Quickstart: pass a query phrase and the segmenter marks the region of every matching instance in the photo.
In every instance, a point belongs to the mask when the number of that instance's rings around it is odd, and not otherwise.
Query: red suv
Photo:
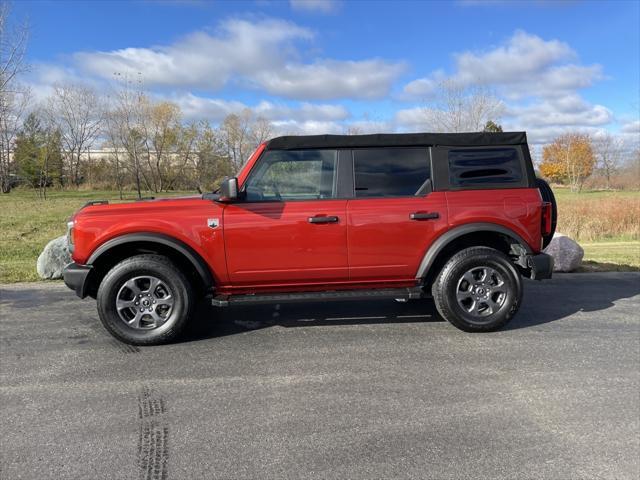
[[[503,133],[285,136],[261,144],[235,178],[226,178],[218,192],[195,197],[114,204],[93,201],[76,213],[69,224],[69,242],[74,262],[65,269],[64,282],[81,297],[96,297],[101,322],[115,337],[133,344],[148,345],[172,341],[183,329],[200,297],[209,295],[215,306],[318,300],[414,299],[432,296],[441,316],[465,331],[492,331],[505,325],[519,310],[523,288],[521,276],[537,279],[551,278],[553,259],[540,251],[552,237],[556,219],[555,201],[547,183],[536,180],[524,132]]]

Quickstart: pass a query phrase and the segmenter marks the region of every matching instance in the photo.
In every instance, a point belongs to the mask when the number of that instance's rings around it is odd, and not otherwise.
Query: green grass
[[[120,201],[117,191],[49,191],[47,200],[40,200],[32,190],[20,189],[7,194],[0,194],[0,283],[6,283],[38,280],[35,265],[38,256],[48,241],[65,233],[67,219],[79,208],[89,200],[105,199],[114,202]],[[637,239],[637,235],[633,233],[609,234],[605,237],[599,237],[596,241],[580,240],[581,244],[585,250],[585,270],[640,270],[640,243]],[[640,200],[640,192],[607,192],[601,191],[593,192],[573,193],[566,189],[555,189],[561,214],[564,210],[576,205],[588,205],[587,212],[591,211],[591,204],[598,205],[600,200],[618,200],[621,209]],[[132,192],[126,192],[126,200],[134,200],[136,195]],[[161,196],[174,196],[192,192],[172,192]],[[576,216],[572,212],[566,216],[571,218]],[[144,193],[147,197],[154,194]]]
[[[640,241],[621,241],[617,242],[581,243],[585,253],[584,260],[582,269],[586,271],[640,271]]]
[[[584,190],[580,193],[576,192],[572,192],[569,188],[553,186],[553,191],[558,202],[562,202],[568,200],[580,201],[585,200],[610,198],[636,200],[640,199],[640,191],[636,190],[617,191],[613,190]]]
[[[20,189],[7,194],[0,194],[0,260],[0,283],[7,283],[38,280],[36,269],[36,261],[44,246],[52,239],[65,234],[67,219],[87,201],[105,199],[114,202],[120,202],[118,191],[47,191],[47,200],[40,200],[32,190]],[[184,195],[186,192],[172,192],[168,194],[158,194],[145,193],[146,196],[167,196]],[[137,197],[134,192],[125,192],[125,200],[133,200]]]

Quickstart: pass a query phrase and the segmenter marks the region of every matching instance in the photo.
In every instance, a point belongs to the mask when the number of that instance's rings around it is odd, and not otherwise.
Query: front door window
[[[250,202],[304,200],[315,200],[335,198],[336,194],[336,174],[337,150],[277,150],[265,152],[247,180],[245,190],[245,201]]]

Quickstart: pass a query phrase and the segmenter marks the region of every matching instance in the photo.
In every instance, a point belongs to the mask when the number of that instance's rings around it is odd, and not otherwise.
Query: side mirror
[[[222,182],[220,188],[220,192],[219,201],[224,202],[232,202],[238,199],[238,181],[236,177],[225,177]]]

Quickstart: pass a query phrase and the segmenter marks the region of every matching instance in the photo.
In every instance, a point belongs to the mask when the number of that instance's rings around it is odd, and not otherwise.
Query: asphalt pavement
[[[441,320],[428,299],[401,304],[392,301],[288,304],[279,306],[233,307],[219,311],[203,305],[183,342],[159,347],[132,347],[116,341],[101,328],[93,299],[80,300],[60,283],[0,285],[0,479],[124,479],[427,478],[526,478],[571,479],[598,478],[635,479],[640,478],[640,273],[561,274],[549,282],[526,282],[525,301],[519,314],[505,330],[489,334],[467,334]]]

